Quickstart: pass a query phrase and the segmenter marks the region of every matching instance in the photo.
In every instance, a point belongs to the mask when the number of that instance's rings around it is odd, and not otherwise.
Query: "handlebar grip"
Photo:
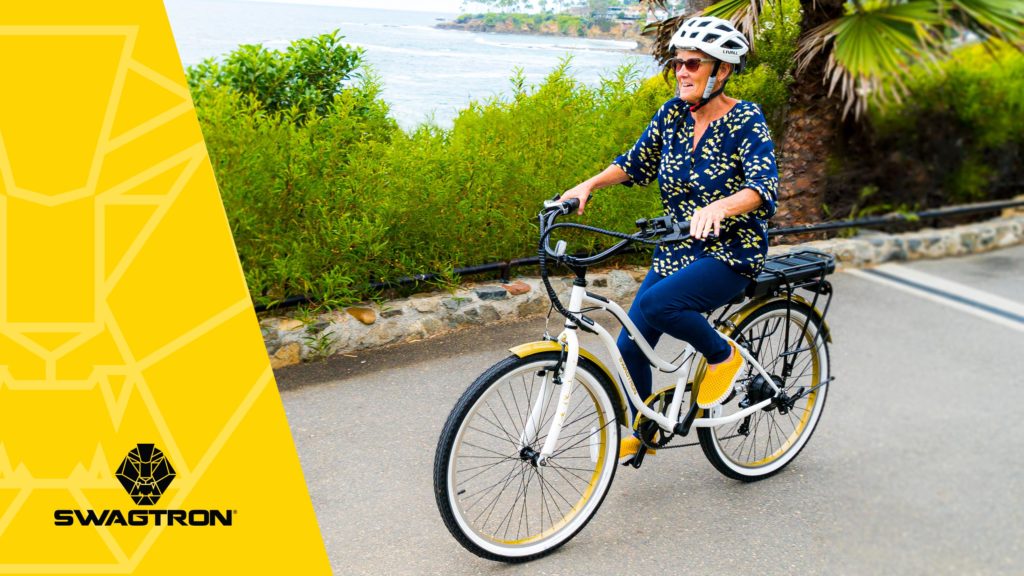
[[[561,202],[558,201],[561,195],[555,195],[552,199],[544,202],[544,206],[545,210],[556,209],[563,214],[569,214],[577,210],[579,206],[579,199],[574,198]]]

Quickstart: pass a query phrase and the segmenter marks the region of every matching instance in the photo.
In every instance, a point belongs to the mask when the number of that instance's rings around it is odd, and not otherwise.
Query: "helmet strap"
[[[696,111],[723,92],[728,79],[724,80],[719,88],[715,90],[717,75],[720,69],[721,61],[719,60],[715,62],[703,95],[697,104],[690,106],[689,110],[691,113]]]

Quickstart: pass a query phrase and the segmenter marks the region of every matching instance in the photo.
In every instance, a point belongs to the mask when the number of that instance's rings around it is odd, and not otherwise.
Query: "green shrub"
[[[571,30],[580,29],[580,18],[563,14],[556,15],[556,20],[560,34],[569,34]]]
[[[655,110],[672,92],[661,79],[641,83],[634,68],[624,67],[592,89],[573,79],[567,60],[536,87],[527,87],[521,74],[513,78],[511,96],[473,103],[458,115],[451,130],[425,124],[407,133],[397,129],[379,98],[379,85],[371,74],[337,96],[325,115],[312,113],[302,123],[285,113],[269,113],[253,98],[224,86],[199,84],[198,111],[250,289],[256,303],[268,303],[294,294],[311,294],[321,301],[341,305],[367,297],[370,282],[532,254],[535,250],[534,218],[542,201],[599,171],[633,143]],[[636,217],[660,212],[657,190],[603,190],[585,220],[600,226],[628,229]],[[600,238],[582,235],[575,247],[592,247]]]
[[[794,62],[793,58],[800,33],[800,25],[802,13],[799,0],[783,0],[766,3],[759,21],[759,27],[754,37],[753,50],[747,61],[751,69],[763,64],[781,75],[785,75],[792,70]]]
[[[365,278],[358,276],[359,268],[348,263],[379,259],[386,227],[378,215],[361,210],[358,195],[338,193],[349,163],[366,161],[364,142],[386,147],[399,130],[380,97],[380,82],[371,74],[365,73],[358,84],[335,96],[324,116],[312,111],[299,123],[293,113],[269,112],[254,98],[225,86],[203,85],[196,100],[198,114],[248,284],[255,301],[264,304],[293,294],[312,294],[325,302],[346,302],[365,292]]]
[[[220,62],[210,59],[188,69],[188,81],[193,93],[201,96],[207,92],[200,88],[224,87],[250,98],[265,111],[271,113],[289,111],[300,116],[313,112],[324,114],[330,106],[334,97],[342,93],[345,85],[362,62],[363,50],[340,43],[344,37],[336,31],[315,37],[295,40],[283,51],[266,49],[260,45],[241,45]]]
[[[296,99],[287,91],[275,92],[272,78],[299,78],[309,86],[320,86],[310,75],[298,73],[319,58],[341,71],[343,60],[329,56],[361,53],[339,45],[334,35],[315,44],[296,43],[327,54],[274,53],[259,47],[241,47],[221,64],[210,61],[189,70],[190,84],[252,297],[259,304],[307,293],[324,302],[341,306],[370,296],[371,282],[530,255],[536,251],[535,217],[541,202],[598,172],[633,144],[660,105],[673,95],[674,85],[661,76],[642,80],[634,66],[622,66],[593,89],[574,79],[567,59],[536,86],[527,86],[522,72],[512,77],[510,95],[470,103],[455,119],[450,130],[426,123],[410,131],[399,130],[380,97],[380,82],[368,69],[345,69],[346,82],[327,82],[334,90]],[[598,192],[583,221],[604,227],[629,231],[636,217],[656,215],[662,210],[656,185],[646,189],[615,188]],[[768,113],[785,92],[766,57],[736,88],[742,97],[762,103]],[[591,249],[609,239],[585,234],[574,236],[573,249]],[[582,26],[578,18],[555,16],[559,26]]]
[[[754,48],[747,62],[747,71],[729,82],[729,94],[734,97],[758,103],[762,108],[773,134],[779,139],[784,133],[790,86],[794,80],[792,73],[796,41],[800,33],[801,10],[798,0],[782,0],[777,2],[767,3],[761,17],[759,31],[755,34]]]
[[[996,197],[1009,191],[1007,184],[1019,182],[1024,175],[1021,159],[1024,135],[1020,127],[1024,114],[1024,56],[1013,47],[973,44],[957,50],[949,60],[935,66],[919,66],[907,86],[911,95],[900,103],[883,107],[876,104],[871,110],[870,120],[875,132],[872,144],[883,149],[903,151],[895,172],[923,174],[918,182],[901,183],[902,187],[934,188],[946,203],[956,203]],[[935,191],[921,190],[916,194],[924,200]]]
[[[785,109],[789,96],[787,83],[779,81],[779,74],[768,65],[763,63],[737,77],[729,83],[728,92],[732,97],[757,103],[765,113],[770,128],[773,134],[781,134],[784,127],[785,115]]]

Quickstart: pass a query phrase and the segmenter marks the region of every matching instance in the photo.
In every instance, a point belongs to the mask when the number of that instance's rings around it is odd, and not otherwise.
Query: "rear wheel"
[[[442,432],[435,457],[434,474],[435,497],[445,525],[462,546],[483,558],[518,563],[548,554],[577,534],[597,511],[614,477],[618,450],[618,427],[612,400],[613,386],[603,371],[585,358],[580,358],[568,411],[554,453],[544,465],[538,465],[531,456],[541,451],[562,389],[553,383],[553,368],[559,361],[559,352],[544,352],[522,358],[511,356],[490,368],[467,389],[451,413]],[[537,433],[522,443],[532,414],[536,414]]]
[[[792,302],[789,315],[786,301],[775,301],[756,309],[733,330],[730,336],[754,355],[785,395],[770,405],[735,423],[711,428],[698,428],[698,437],[704,453],[715,468],[728,477],[745,481],[755,481],[777,474],[798,455],[812,435],[824,408],[828,387],[829,357],[825,334],[813,309],[804,303]],[[771,388],[749,364],[737,380],[737,385],[743,392],[737,394],[733,400],[711,410],[710,417],[728,416],[771,396]]]

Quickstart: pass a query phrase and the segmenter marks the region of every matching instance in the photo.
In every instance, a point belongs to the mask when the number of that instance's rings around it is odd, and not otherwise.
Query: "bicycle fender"
[[[551,351],[556,352],[562,351],[559,342],[548,340],[543,340],[526,343],[509,349],[510,352],[518,357],[523,358],[534,354]],[[592,362],[605,373],[615,390],[619,407],[623,414],[629,414],[628,405],[619,387],[613,385],[618,381],[616,376],[594,355],[582,347],[580,347],[580,356],[584,357]]]
[[[800,304],[804,305],[814,313],[822,326],[822,330],[826,342],[832,343],[831,332],[827,323],[821,315],[820,311],[812,306],[810,302],[804,298],[798,295],[790,295],[789,297],[781,296],[758,298],[750,301],[728,319],[733,326],[737,326],[751,314],[759,308],[777,301],[783,302],[788,299]]]

